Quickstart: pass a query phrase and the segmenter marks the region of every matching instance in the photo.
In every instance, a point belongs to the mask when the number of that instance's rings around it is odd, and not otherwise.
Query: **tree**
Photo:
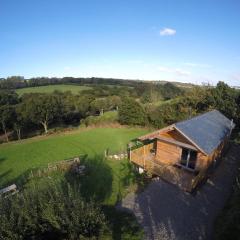
[[[59,98],[56,95],[52,94],[42,94],[38,93],[40,94],[30,94],[24,97],[23,100],[22,112],[23,116],[25,119],[29,118],[33,123],[40,124],[43,126],[45,133],[48,133],[48,127],[51,122],[61,116],[62,110],[61,102]]]
[[[104,111],[108,109],[108,102],[106,98],[99,98],[95,99],[92,103],[91,101],[91,108],[93,112],[99,112],[101,116],[102,114],[103,116]]]
[[[21,131],[24,126],[28,120],[29,119],[24,119],[23,110],[23,104],[19,103],[21,104],[16,105],[14,110],[16,111],[14,113],[15,117],[14,115],[15,120],[13,126],[14,130],[16,131],[18,140],[21,140]]]
[[[203,101],[206,107],[204,108],[207,109],[216,108],[228,117],[234,119],[238,118],[237,117],[238,112],[237,97],[237,92],[232,88],[223,82],[220,81],[215,88],[211,88],[204,101]]]
[[[166,100],[171,99],[183,94],[183,90],[175,85],[171,83],[167,82],[169,83],[164,84],[163,87],[164,88],[161,88],[162,95]]]
[[[79,112],[81,116],[81,117],[85,117],[89,115],[89,112],[91,107],[91,103],[94,99],[94,96],[89,94],[85,94],[87,95],[83,95],[77,96],[75,105],[76,105],[77,112],[78,110]]]
[[[11,91],[4,90],[6,91],[1,90],[0,93],[0,106],[5,105],[14,105],[18,103],[19,101],[18,96],[15,92]]]
[[[107,100],[108,110],[114,110],[112,109],[118,110],[119,107],[121,103],[121,98],[118,96],[114,96],[116,95],[107,97]]]
[[[11,126],[13,122],[14,114],[13,107],[10,105],[4,105],[0,107],[0,120],[2,129],[4,132],[7,143],[9,140],[7,132],[7,127],[10,127]]]
[[[146,114],[145,111],[141,105],[133,99],[129,98],[125,98],[119,108],[119,121],[121,124],[134,125],[145,125],[147,122]]]

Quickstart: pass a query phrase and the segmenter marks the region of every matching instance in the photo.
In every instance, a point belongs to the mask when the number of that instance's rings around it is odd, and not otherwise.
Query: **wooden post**
[[[144,162],[143,166],[145,170],[145,144],[143,147],[143,152]]]

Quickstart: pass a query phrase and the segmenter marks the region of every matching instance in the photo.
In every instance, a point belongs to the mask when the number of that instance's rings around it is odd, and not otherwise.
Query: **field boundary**
[[[96,129],[101,129],[106,128],[111,129],[140,129],[147,130],[151,131],[152,129],[151,128],[138,126],[139,127],[134,127],[126,125],[122,125],[118,123],[113,123],[115,124],[110,124],[94,126],[82,127],[80,126],[75,129],[69,129],[69,131],[66,127],[65,132],[63,128],[63,131],[56,132],[49,134],[38,135],[33,137],[23,139],[19,140],[15,140],[1,143],[0,146],[4,146],[14,144],[12,145],[31,141],[44,140],[44,139],[62,135],[62,136],[75,134],[79,133]],[[48,131],[51,131],[51,127],[50,130]]]

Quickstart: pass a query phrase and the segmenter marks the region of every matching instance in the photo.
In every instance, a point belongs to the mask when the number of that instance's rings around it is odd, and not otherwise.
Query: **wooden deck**
[[[188,191],[192,191],[192,186],[195,181],[196,176],[194,173],[184,169],[182,169],[177,166],[172,165],[168,164],[160,163],[154,154],[149,154],[145,155],[143,154],[139,154],[139,152],[135,150],[131,152],[130,157],[130,161],[141,167],[146,171],[158,176],[164,180],[173,184],[177,185],[184,190]]]

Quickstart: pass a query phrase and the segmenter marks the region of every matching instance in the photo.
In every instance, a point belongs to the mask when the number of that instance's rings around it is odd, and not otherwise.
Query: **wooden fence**
[[[81,155],[83,156],[80,156],[65,160],[56,162],[54,163],[49,163],[48,166],[43,168],[31,169],[28,178],[38,177],[47,176],[53,172],[59,171],[62,172],[68,171],[75,168],[79,166],[82,159],[86,158],[86,155]]]

